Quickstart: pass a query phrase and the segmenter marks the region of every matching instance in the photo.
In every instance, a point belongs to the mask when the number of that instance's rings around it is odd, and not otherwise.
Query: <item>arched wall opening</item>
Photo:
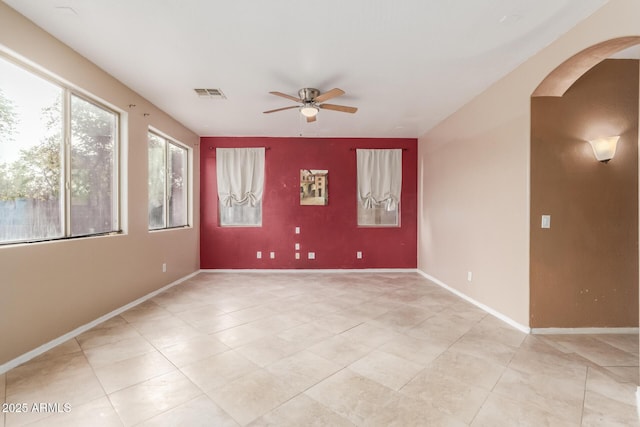
[[[606,59],[615,53],[640,42],[640,37],[624,37],[605,42],[584,50],[557,67],[538,87],[531,97],[530,305],[530,327],[535,328],[636,328],[638,323],[638,134],[640,65],[637,59]],[[620,134],[616,155],[607,165],[597,161],[587,140],[595,138]],[[551,228],[542,228],[541,215],[551,215]]]

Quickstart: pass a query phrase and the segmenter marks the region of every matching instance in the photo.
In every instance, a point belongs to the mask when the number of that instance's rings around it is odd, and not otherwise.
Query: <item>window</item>
[[[153,230],[167,228],[183,227],[188,225],[188,150],[175,142],[150,131],[148,137],[148,159],[149,203],[148,207],[149,229]]]
[[[357,153],[358,199],[358,226],[374,226],[397,227],[401,224],[399,220],[402,173],[402,149],[387,150],[383,149],[357,149]]]
[[[0,243],[10,243],[36,241],[109,233],[119,231],[118,181],[119,114],[101,104],[0,57]]]
[[[219,204],[219,221],[221,226],[262,226],[262,198],[264,182],[264,158],[265,148],[216,148],[216,169]]]
[[[116,162],[113,143],[117,130],[117,114],[79,97],[72,95],[70,116],[71,122],[71,143],[69,169],[70,177],[69,195],[70,199],[69,221],[72,235],[84,235],[109,232],[117,229],[117,203],[114,202],[113,195],[117,186]]]

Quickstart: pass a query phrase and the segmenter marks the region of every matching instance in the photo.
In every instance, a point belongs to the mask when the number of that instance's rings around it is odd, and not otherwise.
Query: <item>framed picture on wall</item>
[[[328,170],[316,170],[300,169],[300,205],[308,205],[321,206],[328,205]]]

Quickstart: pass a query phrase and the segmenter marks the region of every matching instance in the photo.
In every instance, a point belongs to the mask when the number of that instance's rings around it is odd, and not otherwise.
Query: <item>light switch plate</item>
[[[542,215],[541,224],[541,228],[544,228],[549,229],[551,225],[551,216],[549,215]]]

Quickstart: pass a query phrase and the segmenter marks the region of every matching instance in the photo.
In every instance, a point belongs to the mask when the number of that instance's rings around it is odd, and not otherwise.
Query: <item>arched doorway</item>
[[[625,37],[601,43],[584,50],[557,67],[533,92],[531,106],[531,233],[530,262],[530,324],[532,328],[614,328],[638,326],[638,96],[639,61],[604,61],[612,54],[640,42],[640,37]],[[595,160],[587,139],[620,134],[618,159],[604,166]],[[548,215],[552,218],[550,230],[542,228],[541,215]]]
[[[610,57],[614,54],[630,47],[640,44],[640,36],[632,36],[613,39],[600,43],[583,50],[562,63],[547,76],[532,93],[532,97],[553,96],[561,96],[583,75],[597,64]]]
[[[530,325],[534,331],[549,328],[582,328],[634,330],[638,327],[638,134],[640,65],[638,60],[608,60],[614,53],[640,43],[640,37],[624,37],[601,43],[584,50],[557,67],[534,91],[531,102],[531,144],[530,307]],[[594,137],[620,135],[616,157],[606,165],[597,162],[587,141]],[[551,229],[542,228],[541,215],[551,215]]]

